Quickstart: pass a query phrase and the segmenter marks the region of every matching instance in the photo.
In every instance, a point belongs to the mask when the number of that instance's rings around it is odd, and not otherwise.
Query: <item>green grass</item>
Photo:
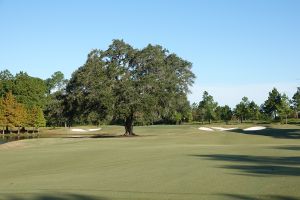
[[[269,129],[259,132],[244,133],[241,129],[234,132],[207,132],[198,130],[199,125],[184,125],[180,126],[159,126],[135,127],[135,131],[140,137],[122,138],[124,137],[108,138],[47,138],[18,141],[19,146],[11,145],[5,148],[0,146],[0,199],[17,200],[29,199],[34,200],[44,200],[57,199],[61,200],[74,199],[78,200],[145,199],[196,199],[264,199],[287,200],[300,199],[300,125],[270,125]],[[106,126],[96,134],[120,134],[124,131],[122,126]],[[47,134],[54,133],[58,135],[73,135],[69,130],[61,129],[47,129],[42,131]]]

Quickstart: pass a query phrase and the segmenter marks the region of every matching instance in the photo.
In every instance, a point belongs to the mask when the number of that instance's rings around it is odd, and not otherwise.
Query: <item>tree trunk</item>
[[[288,122],[287,121],[287,114],[285,120],[287,125]]]
[[[18,134],[20,134],[20,127],[18,127]]]
[[[124,136],[134,136],[135,134],[133,132],[133,115],[130,115],[130,116],[126,118],[125,123],[125,132]]]

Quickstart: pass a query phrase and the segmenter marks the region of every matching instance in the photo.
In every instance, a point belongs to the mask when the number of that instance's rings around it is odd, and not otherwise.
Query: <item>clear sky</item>
[[[0,70],[8,69],[13,73],[25,71],[30,74],[44,79],[50,77],[53,72],[62,71],[68,79],[74,70],[83,65],[90,50],[95,48],[106,49],[113,39],[123,39],[128,43],[137,48],[145,47],[148,43],[159,44],[193,63],[193,71],[197,77],[192,92],[189,96],[190,102],[200,102],[203,91],[207,90],[221,105],[228,104],[233,107],[244,95],[260,104],[265,100],[269,92],[274,86],[291,97],[296,91],[296,87],[300,85],[300,0],[293,0],[165,0],[113,0],[109,1],[73,0],[0,0]]]

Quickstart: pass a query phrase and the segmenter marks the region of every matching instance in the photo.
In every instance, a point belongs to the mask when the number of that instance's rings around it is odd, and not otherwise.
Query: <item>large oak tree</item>
[[[122,40],[114,40],[108,49],[104,51],[98,49],[91,51],[85,64],[74,72],[66,88],[67,96],[67,113],[69,118],[73,121],[80,121],[84,119],[94,118],[104,120],[118,119],[124,122],[126,136],[134,135],[133,130],[133,124],[137,117],[148,119],[168,116],[174,111],[179,99],[184,99],[189,90],[188,89],[192,84],[195,77],[191,70],[192,64],[173,53],[169,53],[166,49],[158,45],[150,45],[140,50],[134,48]]]

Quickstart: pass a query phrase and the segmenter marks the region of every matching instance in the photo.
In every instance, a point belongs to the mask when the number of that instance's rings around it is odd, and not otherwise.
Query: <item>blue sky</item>
[[[14,73],[24,70],[33,76],[44,78],[50,77],[53,72],[62,71],[68,79],[74,70],[83,65],[90,50],[95,48],[106,49],[113,39],[123,39],[128,43],[137,48],[142,48],[149,43],[161,45],[193,63],[193,70],[197,78],[188,99],[193,102],[200,102],[203,91],[207,90],[221,105],[228,104],[233,107],[244,95],[260,104],[266,99],[268,93],[274,86],[291,97],[295,92],[300,83],[300,1],[280,0],[157,0],[126,0],[99,1],[81,0],[58,0],[30,1],[0,0],[0,70],[7,69]]]

